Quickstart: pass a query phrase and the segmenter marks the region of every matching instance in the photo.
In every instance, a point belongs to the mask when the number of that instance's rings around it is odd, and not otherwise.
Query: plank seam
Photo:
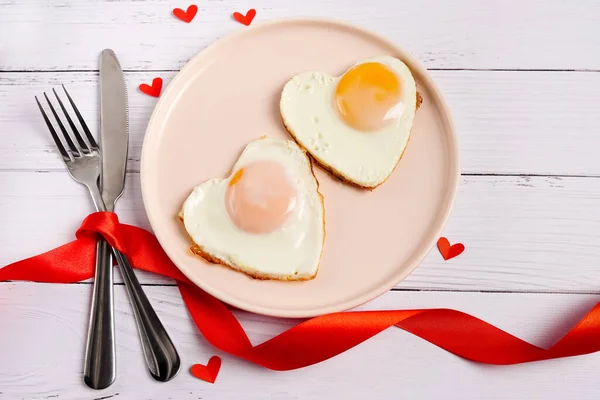
[[[600,175],[589,175],[567,174],[547,174],[525,173],[461,173],[461,177],[523,177],[546,178],[582,178],[586,179],[590,178],[595,179],[600,178]],[[67,171],[63,168],[49,169],[38,169],[16,168],[0,168],[0,173],[37,173],[41,174],[50,173],[64,173]],[[126,173],[133,174],[139,174],[140,170],[127,169]]]
[[[484,72],[565,72],[588,73],[596,73],[600,72],[600,69],[556,69],[534,68],[460,68],[446,68],[432,67],[426,69],[430,71],[461,71]],[[66,69],[44,70],[27,69],[13,70],[6,70],[0,69],[0,73],[98,73],[99,69]],[[172,72],[179,72],[180,69],[124,69],[123,72],[128,73],[149,73]]]
[[[560,290],[556,291],[552,290],[486,290],[464,289],[423,288],[393,288],[389,291],[398,292],[429,292],[452,293],[471,293],[494,294],[546,294],[569,295],[600,295],[600,290]],[[176,283],[141,283],[142,286],[149,287],[176,287]],[[48,284],[45,282],[19,281],[2,281],[0,285],[9,283],[28,284]],[[93,282],[89,281],[85,281],[83,282],[61,283],[61,285],[92,285]],[[114,286],[124,286],[124,282],[116,282]]]

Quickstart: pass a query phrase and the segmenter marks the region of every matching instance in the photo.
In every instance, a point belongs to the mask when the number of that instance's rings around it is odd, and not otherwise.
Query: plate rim
[[[172,263],[195,285],[212,296],[236,308],[257,314],[285,318],[307,318],[349,310],[366,303],[388,292],[416,269],[431,250],[445,227],[455,202],[460,176],[460,159],[459,144],[455,124],[448,104],[441,90],[422,62],[413,56],[400,45],[373,31],[351,23],[333,18],[321,17],[287,17],[255,23],[248,27],[241,28],[216,40],[200,51],[181,68],[163,91],[153,110],[145,130],[140,159],[140,183],[144,208],[154,235]],[[252,34],[256,31],[275,25],[302,24],[324,24],[336,29],[349,29],[379,41],[403,56],[403,61],[407,61],[418,73],[439,100],[440,109],[447,123],[448,131],[448,146],[453,152],[455,170],[453,174],[449,174],[449,188],[446,208],[436,224],[430,230],[432,235],[419,252],[415,253],[405,264],[405,268],[388,281],[392,284],[377,286],[375,290],[366,291],[349,301],[311,309],[285,309],[259,306],[232,298],[218,289],[206,284],[196,276],[189,274],[176,263],[177,258],[165,246],[162,234],[154,229],[157,224],[155,216],[149,208],[149,191],[145,172],[148,168],[147,159],[149,136],[151,129],[157,122],[159,112],[167,103],[167,96],[198,60],[217,47],[233,41],[240,37]]]

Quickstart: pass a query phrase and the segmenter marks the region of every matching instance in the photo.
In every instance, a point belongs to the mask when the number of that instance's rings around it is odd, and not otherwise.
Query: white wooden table
[[[149,228],[140,195],[139,160],[144,131],[156,99],[139,93],[137,86],[159,75],[167,83],[189,58],[220,37],[244,27],[231,19],[231,12],[257,8],[256,22],[287,16],[329,16],[353,22],[395,40],[424,62],[444,91],[454,114],[460,137],[463,176],[457,201],[444,235],[467,246],[464,255],[444,263],[435,249],[406,281],[361,309],[448,307],[469,312],[538,345],[549,346],[600,299],[600,2],[595,0],[453,0],[300,0],[196,0],[200,10],[191,25],[178,21],[170,13],[174,7],[186,8],[191,0],[104,1],[92,0],[0,0],[0,266],[27,257],[71,240],[82,218],[93,209],[85,191],[67,177],[35,106],[33,96],[59,83],[67,84],[91,126],[97,126],[97,60],[100,49],[114,48],[126,72],[130,96],[131,128],[129,171],[126,192],[117,209],[123,221]],[[118,377],[113,387],[96,393],[82,383],[82,362],[91,289],[90,283],[63,285],[10,282],[0,283],[0,399],[249,399],[493,399],[599,399],[600,354],[506,367],[481,366],[458,358],[400,330],[391,329],[339,357],[305,369],[283,373],[264,370],[214,350],[197,332],[172,281],[139,273],[148,294],[183,356],[183,371],[174,381],[164,384],[154,382],[146,371],[130,307],[120,278],[116,293]],[[256,344],[298,322],[239,313],[239,317]],[[221,356],[224,364],[214,386],[192,377],[187,370],[193,363],[205,363],[214,353]]]

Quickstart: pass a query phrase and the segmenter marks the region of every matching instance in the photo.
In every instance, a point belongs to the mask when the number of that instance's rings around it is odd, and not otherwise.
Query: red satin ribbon
[[[528,343],[468,314],[448,309],[341,312],[310,319],[257,346],[253,346],[236,318],[224,304],[192,284],[170,261],[152,234],[140,228],[119,223],[115,213],[95,213],[87,217],[77,232],[75,241],[43,254],[8,265],[0,270],[0,281],[15,280],[62,283],[76,282],[92,277],[95,259],[95,241],[98,234],[103,235],[110,244],[126,254],[133,265],[140,269],[163,275],[176,280],[185,303],[199,330],[212,345],[221,350],[273,370],[290,370],[314,364],[336,356],[394,325],[454,354],[467,359],[488,364],[513,364],[592,353],[600,350],[600,302],[569,333],[547,350]]]

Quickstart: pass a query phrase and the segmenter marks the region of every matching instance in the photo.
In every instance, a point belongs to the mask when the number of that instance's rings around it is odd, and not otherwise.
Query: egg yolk
[[[288,177],[282,165],[274,161],[265,160],[252,162],[237,170],[229,182],[225,197],[227,212],[237,227],[247,232],[254,233],[268,233],[280,227],[287,219],[297,203],[298,194]]]
[[[356,66],[347,71],[338,83],[334,96],[335,104],[341,118],[347,125],[360,131],[372,131],[383,127],[389,119],[398,117],[398,107],[400,102],[401,86],[396,74],[385,65],[375,62],[368,62]]]

